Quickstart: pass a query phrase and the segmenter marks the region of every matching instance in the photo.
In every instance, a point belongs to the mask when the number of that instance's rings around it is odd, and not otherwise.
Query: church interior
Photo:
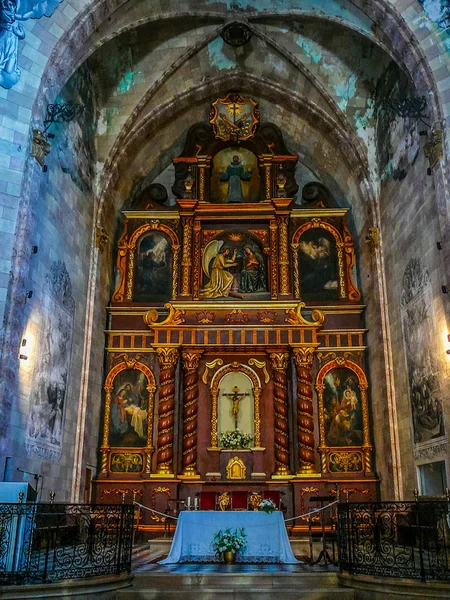
[[[137,528],[147,535],[165,532],[165,514],[189,503],[206,510],[249,509],[252,497],[272,499],[288,520],[316,507],[314,496],[361,502],[410,501],[418,497],[444,497],[450,486],[448,432],[450,425],[450,259],[448,129],[450,113],[450,8],[445,0],[169,0],[19,0],[0,0],[0,311],[3,324],[0,342],[0,442],[3,458],[3,482],[28,482],[43,503],[52,495],[62,503],[140,503],[156,512],[140,510]],[[295,535],[307,531],[308,521],[299,519],[290,528]]]

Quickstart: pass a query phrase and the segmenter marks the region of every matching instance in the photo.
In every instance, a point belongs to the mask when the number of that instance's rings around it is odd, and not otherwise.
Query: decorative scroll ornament
[[[166,487],[155,487],[152,492],[151,504],[151,508],[155,510],[156,508],[156,496],[159,494],[165,494],[169,500],[171,495],[170,488]],[[156,521],[158,524],[159,522],[164,523],[167,519],[167,517],[158,515],[155,511],[151,515],[152,520]]]
[[[257,103],[250,98],[246,98],[238,93],[229,93],[226,97],[217,99],[212,105],[210,115],[210,123],[212,124],[216,138],[226,141],[246,140],[254,136],[255,130],[259,120],[259,111],[256,107]]]
[[[293,309],[287,309],[285,312],[287,316],[284,322],[294,325],[302,325],[309,326],[313,325],[320,326],[324,323],[325,316],[320,310],[314,309],[311,315],[312,321],[309,321],[302,316],[301,312],[305,307],[305,303],[301,302]]]
[[[358,472],[363,471],[363,461],[361,452],[348,452],[336,451],[330,453],[328,458],[329,462],[329,468],[330,472]]]
[[[262,323],[267,324],[276,322],[278,317],[277,313],[274,311],[265,310],[261,310],[257,312],[257,317],[259,322]]]
[[[218,366],[222,366],[224,361],[220,358],[219,358],[207,363],[206,363],[204,372],[202,378],[203,382],[206,386],[208,377],[209,371],[210,369],[214,369]]]
[[[154,309],[152,309],[145,314],[143,318],[146,325],[150,328],[169,326],[179,325],[185,323],[184,315],[186,314],[186,311],[177,309],[170,303],[165,304],[165,309],[169,310],[169,314],[165,320],[161,322],[157,322],[159,317],[158,312]]]
[[[216,316],[214,312],[206,310],[196,312],[196,319],[199,324],[210,324],[214,322]]]
[[[264,380],[266,384],[270,381],[270,377],[268,372],[267,369],[266,362],[257,360],[258,359],[252,358],[247,363],[251,366],[255,366],[263,370],[264,376],[265,376],[265,380]]]
[[[122,453],[118,454],[113,454],[111,460],[111,471],[122,472],[126,473],[131,472],[141,472],[143,469],[143,462],[141,454],[131,453]]]
[[[248,322],[248,314],[243,311],[240,309],[235,309],[226,314],[226,321],[229,323],[239,323],[243,324]]]

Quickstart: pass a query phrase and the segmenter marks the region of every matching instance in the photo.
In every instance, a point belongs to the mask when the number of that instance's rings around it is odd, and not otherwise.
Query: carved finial
[[[45,160],[46,157],[49,153],[51,148],[50,144],[47,139],[46,135],[39,129],[34,129],[33,132],[32,143],[31,156],[35,158],[43,170],[46,171]]]
[[[19,503],[22,503],[23,501],[24,496],[24,492],[22,491],[20,491],[18,495],[18,499]]]
[[[280,164],[278,168],[278,172],[276,177],[277,197],[282,198],[286,197],[285,196],[285,188],[287,179],[286,178],[283,171],[283,165]]]
[[[185,190],[183,195],[185,200],[186,199],[192,199],[193,195],[193,192],[192,192],[195,181],[195,180],[192,175],[192,170],[190,165],[188,168],[188,174],[185,180],[184,181],[184,186]]]

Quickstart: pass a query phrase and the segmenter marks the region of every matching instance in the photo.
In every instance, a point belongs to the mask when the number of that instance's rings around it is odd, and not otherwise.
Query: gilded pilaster
[[[192,241],[193,217],[182,217],[183,233],[183,248],[181,265],[182,269],[181,278],[181,291],[180,295],[185,297],[191,294],[190,286],[192,261]]]
[[[271,280],[271,299],[275,301],[278,297],[278,230],[278,226],[275,220],[271,220],[269,227],[270,229],[270,264],[271,274],[270,272]]]
[[[277,219],[278,224],[279,236],[280,260],[279,259],[280,282],[280,295],[285,296],[290,294],[289,285],[289,255],[288,232],[288,217],[282,216]]]

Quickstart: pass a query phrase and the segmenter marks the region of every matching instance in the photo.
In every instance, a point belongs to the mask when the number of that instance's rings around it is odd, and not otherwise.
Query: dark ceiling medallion
[[[244,45],[249,42],[252,37],[253,33],[249,26],[245,22],[234,21],[225,25],[221,32],[221,36],[224,41],[228,44],[234,47],[239,47]]]

